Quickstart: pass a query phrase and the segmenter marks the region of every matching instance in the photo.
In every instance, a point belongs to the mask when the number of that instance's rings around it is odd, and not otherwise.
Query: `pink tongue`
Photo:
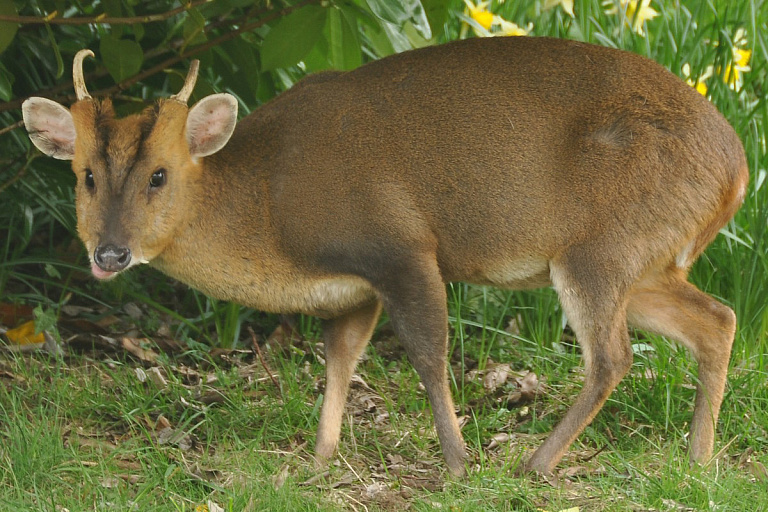
[[[94,276],[99,279],[107,279],[115,275],[117,273],[102,270],[96,263],[92,263],[91,269]]]

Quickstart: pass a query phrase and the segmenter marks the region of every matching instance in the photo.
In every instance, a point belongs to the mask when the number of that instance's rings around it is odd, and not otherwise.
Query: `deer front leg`
[[[359,357],[370,339],[381,311],[381,304],[377,301],[355,311],[326,322],[323,329],[326,357],[326,385],[324,401],[322,406],[317,435],[315,452],[319,462],[323,462],[333,456],[339,442],[341,425],[349,388],[350,381]]]

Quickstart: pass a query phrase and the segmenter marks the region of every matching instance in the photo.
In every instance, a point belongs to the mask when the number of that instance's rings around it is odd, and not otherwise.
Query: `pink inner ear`
[[[31,140],[42,152],[55,158],[64,159],[69,159],[73,158],[76,133],[70,112],[65,108],[57,103],[43,98],[29,98],[22,106],[24,121]]]
[[[39,129],[45,132],[47,137],[55,144],[62,147],[69,146],[74,147],[75,134],[74,125],[67,119],[59,117],[53,118],[46,118]]]
[[[205,98],[192,107],[189,113],[187,121],[187,137],[191,156],[195,158],[210,155],[224,147],[229,139],[235,126],[237,114],[237,101],[229,94],[216,94]]]

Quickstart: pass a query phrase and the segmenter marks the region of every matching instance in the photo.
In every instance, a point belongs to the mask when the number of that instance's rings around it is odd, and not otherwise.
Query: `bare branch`
[[[19,121],[1,129],[0,130],[0,136],[24,125],[23,119]]]
[[[109,17],[105,13],[91,17],[80,17],[60,18],[57,10],[44,17],[0,15],[0,22],[6,22],[22,24],[47,24],[70,25],[83,25],[90,24],[113,25],[147,23],[163,21],[207,2],[209,0],[186,1],[179,7],[166,12],[157,14],[128,17]]]
[[[29,159],[25,164],[21,166],[14,176],[13,176],[5,182],[0,185],[0,193],[1,193],[13,184],[22,178],[28,169],[32,159]],[[27,155],[20,155],[10,164],[6,167],[9,169],[23,160]]]

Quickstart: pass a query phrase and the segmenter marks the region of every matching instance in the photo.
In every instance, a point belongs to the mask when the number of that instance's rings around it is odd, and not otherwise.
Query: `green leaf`
[[[324,27],[328,9],[313,5],[308,5],[282,18],[267,34],[261,46],[261,62],[263,71],[287,67],[298,63],[312,48],[320,37]]]
[[[401,27],[409,20],[425,39],[431,39],[432,35],[431,28],[424,9],[420,0],[403,0],[399,1],[387,0],[366,0],[366,2],[374,14],[379,18]]]
[[[348,16],[345,12],[338,9],[332,8],[329,13],[328,23],[329,27],[329,38],[328,61],[334,69],[341,70],[350,70],[360,66],[362,62],[362,55],[358,33],[357,20],[352,16]]]
[[[412,49],[412,45],[407,36],[402,33],[402,28],[392,23],[382,19],[381,26],[394,51],[398,53]]]
[[[364,26],[364,32],[375,55],[379,57],[384,57],[396,53],[396,51],[385,30],[383,25],[389,23],[381,20],[377,20],[377,25],[373,27]]]
[[[18,30],[18,24],[7,22],[0,22],[0,54],[8,47],[13,40]],[[4,15],[13,16],[17,16],[17,11],[13,0],[0,0],[0,14]]]
[[[119,17],[123,16],[122,4],[121,0],[104,0],[102,5],[107,16],[114,17]],[[110,26],[110,32],[112,36],[119,39],[124,35],[125,31],[124,25],[118,24]]]
[[[328,39],[329,39],[328,28],[327,26],[323,35],[307,55],[302,60],[306,67],[308,74],[331,69],[332,67],[329,61],[330,53]]]
[[[53,265],[49,263],[46,263],[44,268],[47,275],[53,278],[57,279],[61,279],[61,275],[57,268]]]
[[[56,313],[53,309],[46,307],[44,309],[42,305],[38,305],[33,311],[35,319],[34,321],[35,327],[35,334],[39,334],[45,331],[52,332],[56,329],[57,319]]]
[[[205,27],[205,19],[198,9],[191,9],[187,11],[187,16],[184,22],[183,29],[184,47],[193,46],[204,43],[207,39],[204,31]]]
[[[138,73],[143,62],[143,52],[141,46],[136,41],[116,39],[111,37],[107,37],[102,39],[100,46],[101,55],[103,62],[110,74],[117,83]]]
[[[449,3],[444,0],[420,0],[423,6],[430,26],[432,29],[432,36],[436,38],[443,36],[445,33],[445,26],[450,18],[450,10]]]
[[[15,78],[12,74],[8,72],[6,68],[0,62],[0,99],[6,101],[10,101],[13,95],[12,86]]]
[[[63,74],[64,70],[64,66],[62,57],[57,42],[50,24],[46,24],[45,26],[48,34],[52,49],[54,50],[54,54],[56,59],[57,66],[56,79],[60,78]]]
[[[221,45],[216,51],[226,55],[221,58],[217,57],[214,61],[215,70],[224,80],[232,91],[250,104],[256,102],[256,94],[259,81],[259,75],[260,65],[253,45],[241,37],[238,37]]]

